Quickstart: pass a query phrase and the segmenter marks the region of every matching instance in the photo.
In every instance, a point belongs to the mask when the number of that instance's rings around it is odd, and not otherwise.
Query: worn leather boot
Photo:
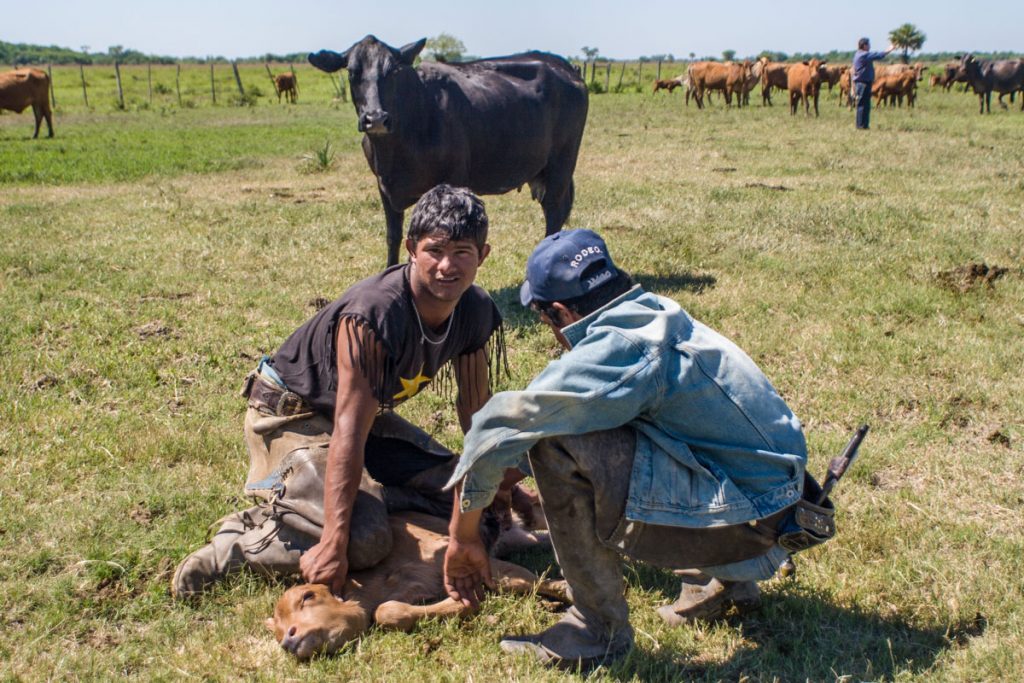
[[[260,506],[254,506],[227,519],[209,543],[186,557],[178,566],[171,581],[171,589],[174,599],[184,599],[203,593],[214,583],[246,566],[269,576],[287,575],[298,572],[300,555],[318,542],[316,538],[301,533],[281,523]]]
[[[751,581],[736,582],[724,581],[711,577],[706,577],[708,581],[701,583],[689,583],[684,580],[679,597],[673,604],[660,607],[657,611],[660,617],[672,627],[699,620],[712,620],[720,618],[733,606],[740,614],[757,608],[760,604],[760,590],[755,582]]]
[[[499,643],[500,648],[507,653],[528,655],[543,665],[586,672],[600,665],[608,665],[626,655],[633,648],[634,636],[632,627],[626,624],[624,628],[615,632],[611,637],[602,625],[596,625],[593,618],[587,621],[576,607],[572,607],[559,622],[539,634],[518,636],[506,636]]]

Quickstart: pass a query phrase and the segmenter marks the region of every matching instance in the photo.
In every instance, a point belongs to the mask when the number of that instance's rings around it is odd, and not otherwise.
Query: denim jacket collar
[[[637,284],[626,292],[603,306],[577,321],[560,330],[573,348],[586,336],[588,327],[606,311],[625,301],[636,299],[645,293],[641,285]]]

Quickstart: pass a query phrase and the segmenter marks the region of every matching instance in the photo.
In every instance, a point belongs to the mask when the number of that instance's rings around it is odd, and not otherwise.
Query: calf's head
[[[326,586],[318,584],[305,584],[289,588],[281,597],[275,607],[274,616],[266,620],[267,627],[271,630],[282,647],[303,662],[316,654],[331,654],[366,631],[368,624],[367,614],[358,604],[341,600],[333,595]]]
[[[310,54],[307,59],[315,67],[326,72],[335,72],[343,68],[347,69],[352,98],[357,113],[359,130],[373,136],[386,135],[392,132],[398,122],[398,112],[403,92],[403,84],[416,77],[412,64],[426,43],[425,38],[399,48],[394,48],[380,41],[371,34],[341,53],[325,50]]]

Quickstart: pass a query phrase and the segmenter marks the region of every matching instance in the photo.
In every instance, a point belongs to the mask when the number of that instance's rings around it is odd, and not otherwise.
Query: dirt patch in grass
[[[772,185],[760,182],[755,182],[751,183],[746,183],[743,187],[750,188],[754,188],[785,192],[793,189],[782,185]]]
[[[147,339],[153,337],[168,337],[171,333],[171,329],[165,325],[160,321],[153,321],[134,328],[134,332],[138,335],[140,339]]]
[[[318,296],[309,300],[306,305],[315,311],[318,311],[322,309],[326,306],[331,303],[331,300],[326,298],[322,296]]]
[[[995,282],[1008,272],[1008,268],[997,266],[990,266],[984,263],[968,263],[949,270],[939,272],[937,278],[944,286],[955,291],[963,293],[982,285],[993,287]]]

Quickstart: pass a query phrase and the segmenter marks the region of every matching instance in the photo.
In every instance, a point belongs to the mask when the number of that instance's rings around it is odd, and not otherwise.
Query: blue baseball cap
[[[523,306],[529,306],[533,301],[560,302],[577,298],[618,276],[604,240],[596,233],[586,228],[555,233],[546,237],[538,244],[527,261],[526,280],[521,287],[520,299]]]

